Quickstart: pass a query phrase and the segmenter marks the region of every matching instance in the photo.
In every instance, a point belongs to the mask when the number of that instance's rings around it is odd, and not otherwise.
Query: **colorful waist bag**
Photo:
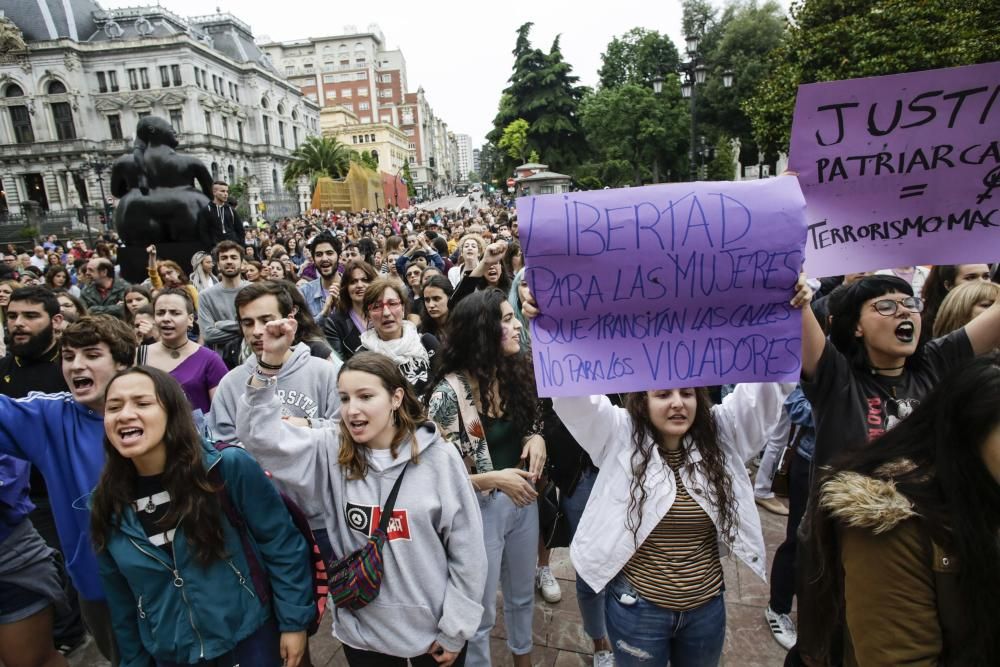
[[[352,610],[361,609],[378,597],[384,571],[382,552],[387,540],[387,531],[401,483],[406,471],[407,463],[397,478],[383,507],[379,524],[364,546],[334,563],[329,571],[329,589],[332,600],[337,607]]]

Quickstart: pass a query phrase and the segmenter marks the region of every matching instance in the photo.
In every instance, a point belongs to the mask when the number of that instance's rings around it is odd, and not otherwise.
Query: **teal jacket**
[[[153,667],[155,659],[190,664],[220,656],[257,630],[274,614],[280,632],[304,631],[316,614],[306,542],[295,527],[276,488],[251,455],[235,446],[219,452],[206,444],[203,452],[208,470],[218,465],[233,506],[245,520],[260,563],[268,573],[272,590],[271,610],[262,606],[255,592],[239,535],[220,511],[228,557],[204,567],[196,561],[186,542],[183,525],[178,525],[173,540],[173,556],[147,539],[131,505],[124,511],[120,527],[112,532],[106,549],[98,554],[99,568],[116,633],[122,667]]]

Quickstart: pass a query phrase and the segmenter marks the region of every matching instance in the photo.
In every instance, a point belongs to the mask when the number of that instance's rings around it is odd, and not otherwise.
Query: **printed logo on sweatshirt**
[[[347,503],[345,514],[348,524],[352,529],[363,534],[367,537],[371,537],[374,531],[378,526],[382,516],[380,507],[372,505],[360,505],[352,503]],[[388,540],[411,540],[407,509],[394,509],[388,525],[387,532]]]

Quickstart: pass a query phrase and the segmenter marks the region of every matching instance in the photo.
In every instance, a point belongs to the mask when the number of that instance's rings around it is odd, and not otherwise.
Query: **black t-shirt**
[[[882,434],[911,413],[920,401],[951,368],[975,355],[964,329],[960,329],[950,334],[926,343],[900,376],[893,377],[859,371],[827,340],[813,380],[801,383],[804,393],[811,403],[816,427],[816,446],[814,460],[817,465],[826,465],[835,454],[851,444],[870,440]]]
[[[154,545],[162,548],[171,553],[175,526],[166,526],[162,522],[168,511],[170,503],[169,493],[164,489],[162,482],[162,475],[137,476],[136,490],[132,502],[141,526],[149,539]]]

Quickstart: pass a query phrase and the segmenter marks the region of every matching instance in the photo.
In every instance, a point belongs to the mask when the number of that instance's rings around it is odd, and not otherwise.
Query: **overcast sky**
[[[380,25],[388,48],[401,48],[406,62],[410,93],[422,85],[433,109],[455,133],[470,134],[475,148],[481,145],[492,125],[500,94],[512,72],[515,31],[524,21],[533,21],[532,44],[547,51],[556,35],[561,33],[561,50],[582,84],[594,86],[604,49],[611,38],[637,26],[667,33],[681,47],[681,0],[613,0],[604,3],[593,0],[538,0],[526,2],[482,2],[453,0],[354,2],[311,0],[244,1],[222,0],[160,0],[161,5],[182,16],[202,15],[218,9],[233,14],[249,24],[259,42],[262,36],[281,41],[340,34],[347,24],[364,31],[371,22]],[[124,0],[102,0],[105,7],[135,6],[143,3]]]

